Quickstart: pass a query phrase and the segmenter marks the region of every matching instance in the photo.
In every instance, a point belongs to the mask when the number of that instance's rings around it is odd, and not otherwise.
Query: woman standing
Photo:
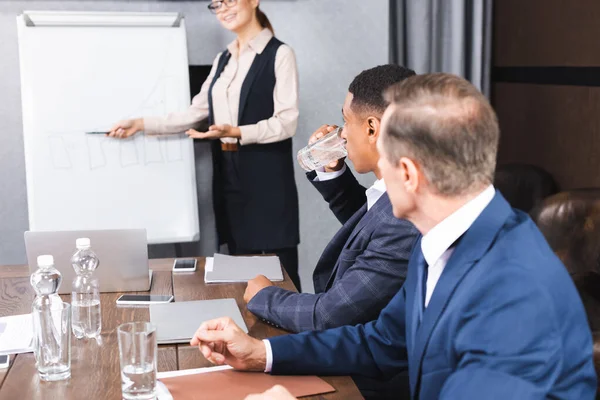
[[[225,0],[211,2],[208,7],[226,29],[236,33],[237,37],[215,60],[209,76],[187,110],[159,118],[144,118],[120,121],[111,130],[108,136],[126,138],[140,131],[150,134],[167,134],[185,131],[193,139],[218,139],[213,142],[214,175],[213,180],[214,204],[220,243],[227,243],[231,254],[256,254],[273,253],[277,254],[297,288],[300,289],[297,246],[299,242],[298,201],[293,169],[292,138],[296,131],[298,114],[298,81],[296,61],[292,49],[274,37],[272,27],[267,17],[259,8],[259,0]],[[210,126],[207,132],[198,132],[192,128],[207,117]]]

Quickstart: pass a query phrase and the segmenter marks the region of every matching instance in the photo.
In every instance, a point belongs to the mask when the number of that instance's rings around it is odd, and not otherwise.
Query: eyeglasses
[[[220,0],[216,1],[212,1],[210,5],[209,3],[208,8],[213,14],[217,14],[220,11],[224,9],[223,6],[227,6],[225,7],[228,8],[235,6],[237,4],[237,0]]]

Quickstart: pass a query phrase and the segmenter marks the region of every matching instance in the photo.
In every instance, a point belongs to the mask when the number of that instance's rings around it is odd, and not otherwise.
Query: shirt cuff
[[[347,167],[345,163],[344,163],[343,167],[339,171],[329,172],[325,172],[324,168],[322,167],[316,170],[315,170],[317,175],[314,179],[313,181],[317,182],[321,182],[334,179],[340,176],[345,172]]]
[[[265,346],[266,356],[266,364],[264,372],[266,373],[270,373],[272,369],[273,359],[273,355],[271,346],[269,340],[263,338],[263,342]]]
[[[240,132],[241,134],[239,140],[240,145],[244,145],[257,143],[259,134],[259,128],[257,124],[249,125],[239,126]]]

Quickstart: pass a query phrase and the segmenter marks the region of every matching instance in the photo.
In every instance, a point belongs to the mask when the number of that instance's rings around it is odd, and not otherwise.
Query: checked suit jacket
[[[341,176],[327,181],[314,181],[315,172],[308,173],[307,177],[328,203],[335,216],[343,225],[324,250],[313,273],[314,293],[297,293],[273,286],[262,289],[248,304],[248,309],[259,317],[275,326],[294,332],[325,329],[368,322],[376,319],[381,311],[401,288],[406,277],[408,262],[412,248],[418,236],[418,231],[410,222],[393,217],[391,202],[385,192],[367,212],[365,188],[360,185],[348,168]]]

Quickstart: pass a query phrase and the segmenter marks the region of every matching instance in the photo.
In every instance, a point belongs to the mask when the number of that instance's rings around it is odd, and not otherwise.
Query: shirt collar
[[[438,260],[452,245],[456,240],[466,232],[492,200],[495,194],[495,190],[492,184],[477,196],[465,204],[430,230],[422,239],[421,244],[421,248],[423,255],[429,266],[433,266]]]
[[[369,210],[379,199],[387,190],[384,180],[383,179],[376,180],[372,186],[366,190],[367,202],[367,209]]]
[[[268,28],[264,28],[253,38],[248,42],[248,48],[254,51],[255,53],[260,54],[262,53],[269,42],[273,38],[273,34]],[[228,50],[235,59],[238,55],[238,43],[237,39],[230,43],[227,47]],[[243,51],[246,49],[240,49]]]

